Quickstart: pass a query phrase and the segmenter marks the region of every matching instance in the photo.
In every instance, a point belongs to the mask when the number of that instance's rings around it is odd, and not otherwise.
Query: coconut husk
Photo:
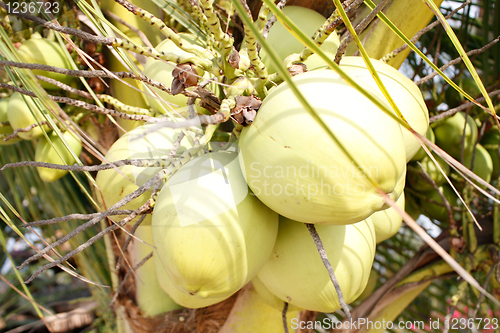
[[[133,332],[144,333],[217,333],[226,320],[233,306],[236,299],[236,294],[224,301],[219,303],[205,308],[195,309],[181,309],[173,311],[154,317],[148,317],[142,316],[137,306],[130,300],[123,299],[119,302],[125,309],[125,318]]]

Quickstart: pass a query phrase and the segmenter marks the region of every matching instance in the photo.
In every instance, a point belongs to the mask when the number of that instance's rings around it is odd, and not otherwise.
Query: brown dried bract
[[[233,51],[231,53],[228,58],[228,62],[231,67],[237,69],[239,69],[240,56],[238,51],[233,47]]]
[[[231,112],[231,117],[238,123],[244,126],[246,126],[250,124],[254,121],[256,114],[262,103],[261,100],[254,96],[237,96],[235,99],[236,105]]]
[[[172,75],[174,78],[172,82],[171,91],[172,95],[176,95],[182,92],[185,88],[197,85],[198,81],[198,76],[196,72],[193,64],[189,63],[181,64],[176,66],[172,72]]]
[[[294,76],[307,72],[307,68],[305,64],[301,63],[296,63],[298,64],[293,64],[288,70],[291,76]]]

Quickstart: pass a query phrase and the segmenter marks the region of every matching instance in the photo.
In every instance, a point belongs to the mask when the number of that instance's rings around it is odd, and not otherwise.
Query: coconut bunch
[[[220,303],[240,292],[251,306],[237,301],[227,325],[234,325],[247,309],[269,323],[269,333],[282,324],[270,318],[286,307],[294,318],[302,310],[332,313],[356,301],[369,285],[377,244],[395,235],[402,225],[401,211],[405,210],[415,218],[420,214],[409,211],[419,196],[431,199],[422,211],[430,217],[444,220],[450,213],[438,203],[442,197],[435,188],[448,196],[445,175],[452,176],[448,164],[436,154],[429,155],[421,146],[419,135],[427,137],[486,181],[490,181],[494,166],[491,156],[498,151],[498,132],[487,130],[478,145],[478,127],[473,119],[461,112],[429,128],[429,113],[419,88],[400,72],[383,61],[343,55],[338,70],[333,70],[323,58],[307,49],[279,21],[267,32],[267,41],[277,52],[259,49],[249,29],[237,51],[230,36],[220,29],[220,23],[210,6],[189,8],[193,16],[206,24],[204,34],[195,34],[190,29],[168,30],[169,16],[161,20],[133,5],[120,6],[116,1],[102,5],[119,8],[131,17],[129,25],[147,20],[149,27],[165,33],[167,38],[148,37],[152,47],[137,46],[140,42],[131,29],[127,39],[114,39],[107,45],[137,52],[145,58],[131,59],[127,54],[117,63],[109,62],[112,71],[131,70],[141,80],[110,81],[109,95],[98,94],[97,99],[115,112],[93,116],[90,122],[80,113],[73,118],[90,137],[95,123],[102,123],[105,116],[116,115],[119,129],[127,130],[108,148],[101,150],[101,165],[88,170],[96,171],[94,197],[114,229],[120,227],[131,234],[131,267],[135,267],[136,303],[144,316],[154,316],[181,308],[199,309]],[[30,132],[19,132],[19,139],[37,140],[37,162],[74,165],[81,150],[81,142],[70,132],[51,131],[50,127],[35,126]],[[282,12],[316,42],[331,61],[336,57],[340,42],[336,31],[326,31],[324,16],[303,7],[285,6]],[[19,100],[32,98],[14,92],[6,105],[10,130],[27,127],[50,117],[46,110],[36,115],[32,106],[18,125],[9,112],[30,104]],[[39,168],[43,180],[53,181],[68,171]],[[268,13],[262,11],[258,24],[264,34]],[[41,85],[48,91],[61,86]],[[317,248],[326,254],[327,267]],[[283,67],[293,76],[288,82]],[[67,156],[62,153],[68,148],[74,153]],[[52,77],[64,84],[67,78]],[[58,67],[71,68],[62,62]]]
[[[149,225],[154,265],[148,266],[149,276],[155,276],[162,291],[143,292],[144,298],[164,293],[177,304],[189,308],[200,308],[218,303],[232,296],[251,281],[262,300],[273,308],[281,310],[285,301],[291,310],[306,309],[311,311],[334,312],[341,308],[341,302],[351,303],[361,295],[367,285],[375,254],[376,244],[394,235],[402,224],[400,214],[384,202],[378,191],[383,190],[403,210],[406,165],[420,149],[420,144],[410,132],[393,119],[398,113],[387,114],[375,103],[361,94],[320,58],[310,57],[304,64],[305,72],[294,76],[293,81],[324,122],[323,128],[307,113],[286,82],[272,88],[262,103],[250,104],[256,97],[251,78],[241,77],[222,89],[225,94],[247,97],[247,113],[258,110],[252,119],[246,123],[236,141],[213,140],[206,150],[193,153],[194,139],[180,130],[143,125],[129,132],[113,144],[105,157],[108,162],[142,159],[154,160],[158,165],[140,166],[129,165],[99,172],[96,179],[99,191],[96,195],[104,209],[130,195],[163,169],[171,167],[175,157],[191,154],[190,159],[160,184],[151,217],[147,215],[141,225]],[[428,130],[428,113],[419,90],[411,81],[389,65],[376,60],[371,61],[403,119],[419,134],[424,135]],[[359,85],[368,91],[378,103],[391,110],[391,106],[379,89],[362,58],[345,56],[340,68]],[[323,24],[324,18],[316,12],[288,5],[283,11],[310,35]],[[143,71],[146,75],[174,88],[178,81],[168,64],[149,58]],[[149,102],[159,114],[170,103],[177,105],[176,111],[182,112],[190,107],[186,96],[169,94],[155,89]],[[308,225],[313,225],[323,244],[345,298],[340,301],[308,230]],[[288,45],[294,36],[283,37],[279,23],[269,31],[269,41]],[[333,32],[321,47],[333,58],[339,45],[338,36]],[[152,192],[145,192],[122,208],[135,210],[146,204]],[[156,50],[187,55],[169,39],[157,45]],[[290,44],[290,49],[277,48],[283,61],[292,53],[300,52],[303,46]],[[194,35],[181,34],[181,39],[204,48]],[[195,103],[192,107],[197,114],[210,112]],[[269,70],[276,72],[270,64],[264,51],[261,56]]]

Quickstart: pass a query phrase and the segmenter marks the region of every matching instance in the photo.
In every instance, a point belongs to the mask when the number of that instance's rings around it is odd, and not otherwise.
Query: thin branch
[[[359,34],[374,20],[379,12],[385,7],[389,0],[383,0],[355,27],[355,33]],[[341,59],[345,52],[348,46],[354,39],[354,38],[350,33],[342,42],[339,47],[336,54],[334,61],[338,64],[340,63]]]
[[[134,272],[143,265],[153,256],[153,252],[151,252],[143,259],[131,269],[129,270],[121,282],[116,291],[110,303],[106,309],[108,309],[116,300],[121,290],[124,286],[131,273]]]
[[[18,226],[24,228],[45,225],[50,225],[68,221],[71,220],[88,220],[96,217],[102,213],[82,214],[74,213],[76,214],[71,214],[66,216],[53,218],[51,219],[34,221]],[[116,215],[127,215],[131,214],[134,210],[116,210],[118,211],[111,212],[109,216]]]
[[[134,225],[131,230],[122,249],[121,253],[116,262],[116,266],[115,270],[117,271],[120,269],[121,265],[121,261],[123,258],[123,256],[127,249],[131,241],[134,237],[134,235],[137,229],[141,224],[145,218],[146,216],[147,215],[142,215],[139,219]]]
[[[161,176],[163,172],[158,172],[155,176],[140,187],[137,190],[126,196],[104,212],[99,214],[87,222],[79,226],[75,229],[63,237],[47,246],[34,255],[24,261],[21,265],[16,268],[21,269],[23,268],[32,261],[36,260],[57,246],[61,245],[84,230],[96,224],[103,219],[109,216],[113,213],[119,208],[123,206],[141,195],[149,189],[154,186],[155,183],[161,181],[162,177]],[[31,277],[28,282],[32,280]],[[37,275],[41,273],[39,271]],[[56,261],[52,262],[55,263]]]
[[[274,15],[271,16],[271,17],[266,23],[263,30],[262,35],[266,39],[268,35],[270,30],[274,24],[277,20],[276,16]],[[288,0],[280,0],[280,1],[277,5],[278,9],[282,10],[285,5],[286,5],[287,1]]]
[[[119,118],[138,121],[157,122],[163,121],[156,118],[150,116],[133,114],[129,114],[112,109],[110,109],[87,103],[80,100],[73,99],[68,97],[57,96],[51,95],[47,95],[48,98],[56,102],[76,106],[96,113],[108,115],[115,116]],[[0,88],[9,89],[31,97],[38,98],[38,96],[33,92],[20,88],[16,86],[0,83]]]
[[[352,319],[350,311],[344,299],[343,293],[340,287],[338,280],[337,280],[332,266],[328,259],[325,249],[319,235],[316,230],[314,224],[306,223],[306,225],[312,237],[324,265],[328,271],[328,273],[336,291],[338,298],[340,304],[345,314],[348,319]]]
[[[84,98],[91,99],[94,97],[89,93],[85,91],[75,88],[56,80],[51,78],[39,75],[35,75],[37,79],[42,81],[47,82],[58,87],[59,89],[64,90],[77,95]]]
[[[113,224],[102,231],[98,233],[83,244],[79,246],[74,250],[68,253],[62,257],[50,263],[43,266],[34,272],[24,283],[30,283],[35,278],[46,270],[51,268],[63,262],[77,254],[81,252],[103,237],[104,235],[121,227],[128,223],[141,213],[145,212],[151,209],[151,204],[149,200],[137,210],[133,212],[117,224]],[[42,251],[52,246],[57,242],[54,242],[49,246],[43,249]],[[36,256],[32,256],[25,261],[22,265],[24,265],[27,261]],[[73,234],[72,236],[76,235],[75,230],[67,235]]]
[[[151,123],[160,123],[157,129],[164,127],[175,128],[182,128],[205,125],[212,124],[219,124],[229,119],[220,113],[208,116],[209,115],[201,115],[195,118],[179,122],[171,121],[166,118],[157,118],[145,115],[129,114],[115,110],[101,107],[78,100],[66,97],[47,95],[52,100],[61,103],[72,105],[83,108],[96,113],[115,116],[119,118],[138,121],[145,121]],[[35,98],[39,97],[35,93],[18,87],[2,83],[0,83],[0,88],[9,89]]]
[[[495,44],[500,41],[500,36],[498,36],[498,37],[494,39],[489,43],[482,47],[478,49],[472,50],[466,53],[467,56],[469,56],[482,53],[483,52],[490,48]],[[419,80],[415,81],[415,85],[420,85],[427,82],[433,78],[438,75],[438,72],[434,72],[430,74]],[[459,63],[463,60],[461,56],[459,56],[441,67],[440,68],[441,72],[445,70],[451,66]]]
[[[455,221],[453,217],[453,211],[450,204],[444,194],[439,191],[439,188],[435,182],[425,170],[420,162],[417,162],[420,168],[420,172],[421,174],[428,183],[432,185],[433,189],[437,192],[440,197],[442,201],[442,203],[437,203],[436,201],[436,204],[440,205],[440,204],[444,205],[448,215],[450,223],[450,228],[452,229],[456,229],[456,225]]]
[[[0,60],[0,66],[8,66],[12,67],[46,71],[77,77],[81,77],[92,78],[96,77],[100,78],[121,79],[131,79],[140,81],[152,87],[156,88],[169,94],[171,94],[171,90],[167,86],[160,82],[153,80],[146,76],[123,71],[119,72],[115,72],[99,70],[71,70],[52,66],[33,63],[23,63],[11,61]],[[186,96],[198,98],[203,102],[207,103],[213,108],[218,109],[220,102],[216,96],[210,91],[199,87],[192,91],[187,91],[185,90],[180,93]]]
[[[28,166],[35,167],[41,167],[59,170],[78,171],[86,171],[90,172],[97,171],[107,170],[128,165],[139,167],[166,167],[172,164],[172,161],[169,155],[169,158],[163,159],[141,159],[121,160],[105,164],[88,166],[51,164],[51,163],[31,161],[23,161],[19,162],[9,163],[0,168],[0,171],[9,168]]]
[[[431,117],[429,122],[432,123],[434,122],[445,118],[451,116],[460,111],[465,110],[476,104],[472,102],[467,102],[457,107],[441,113],[437,115]],[[491,97],[495,96],[499,94],[500,94],[500,89],[490,92],[488,95]],[[485,97],[481,97],[476,99],[476,102],[481,103],[485,101]]]
[[[43,122],[33,124],[24,128],[19,128],[13,131],[13,133],[2,139],[5,141],[7,141],[16,137],[17,137],[19,132],[28,132],[32,130],[34,128],[48,124],[48,122],[46,121],[41,121]],[[1,86],[1,82],[0,84]]]

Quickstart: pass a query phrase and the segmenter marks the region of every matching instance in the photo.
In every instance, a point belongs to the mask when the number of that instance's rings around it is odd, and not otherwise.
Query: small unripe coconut
[[[467,121],[464,113],[459,112],[448,118],[442,123],[434,129],[435,138],[436,144],[454,158],[460,160],[462,145],[462,138],[464,131],[464,125],[465,127],[464,150],[464,155],[465,155],[472,151],[474,145],[477,139],[478,133],[476,124],[473,118],[467,115]]]
[[[438,186],[443,185],[446,181],[445,175],[449,175],[450,171],[450,167],[443,159],[436,155],[437,154],[432,153],[434,158],[438,163],[441,168],[444,172],[444,175],[434,161],[427,155],[420,163],[423,169]],[[421,169],[419,165],[415,163],[411,163],[408,165],[407,182],[408,186],[417,191],[428,191],[434,188],[424,177]]]
[[[274,88],[262,104],[253,123],[243,129],[239,142],[241,147],[240,162],[248,184],[258,198],[279,214],[301,222],[327,224],[347,224],[361,221],[377,211],[388,207],[366,175],[374,181],[396,201],[404,187],[396,187],[406,172],[406,156],[400,126],[381,110],[344,81],[339,79],[335,72],[328,70],[317,70],[292,77],[295,84],[334,134],[339,142],[355,160],[362,170],[357,168],[351,159],[304,108],[286,83]],[[378,94],[365,84],[360,83],[378,98]]]
[[[439,194],[436,190],[432,190],[424,193],[424,195],[427,198],[435,201],[437,203],[432,203],[426,200],[421,200],[421,206],[424,211],[425,215],[431,218],[436,219],[440,221],[445,222],[449,220],[449,216],[447,211]],[[439,191],[444,194],[445,198],[452,207],[456,205],[457,197],[454,191],[450,186],[445,184],[439,187]]]
[[[497,128],[493,128],[484,135],[481,141],[481,143],[488,152],[492,160],[493,166],[492,176],[495,180],[499,175],[499,167],[500,163],[499,159],[498,150],[500,140],[500,136],[499,132]]]
[[[16,91],[11,96],[9,100],[7,115],[9,122],[13,129],[25,128],[34,124],[42,122],[46,120],[33,100],[31,96],[24,96]],[[43,133],[42,129],[38,126],[27,132],[19,132],[17,137],[27,140],[32,140],[40,137]],[[50,127],[44,125],[45,130],[48,131]]]
[[[50,40],[46,38],[31,38],[31,39],[24,41],[18,49],[18,53],[23,61],[29,63],[35,63],[69,69],[72,69],[71,64],[63,49],[59,43]],[[70,83],[76,78],[63,74],[38,70],[33,70],[34,74],[48,77],[66,84]],[[46,89],[58,89],[57,87],[44,81],[40,81],[40,84]]]
[[[62,139],[54,131],[49,134],[50,143],[45,137],[42,137],[36,146],[35,157],[35,161],[54,164],[73,165],[76,161],[72,154],[66,147]],[[52,182],[64,176],[69,171],[65,170],[59,170],[41,167],[37,167],[37,169],[41,179],[46,182]],[[70,131],[66,131],[62,135],[72,152],[77,156],[81,153],[82,147],[80,139],[75,137]]]
[[[410,195],[406,194],[405,197],[405,210],[408,214],[413,220],[417,220],[421,214],[421,206],[418,204],[417,199]]]
[[[7,114],[8,110],[8,106],[10,97],[6,97],[8,98],[4,98],[0,99],[0,123],[3,123],[1,127],[0,128],[0,145],[10,145],[18,142],[22,140],[21,138],[17,137],[11,139],[7,141],[2,140],[7,136],[13,134],[13,130],[12,127],[8,121],[8,116]]]
[[[395,208],[391,207],[387,209],[375,213],[370,217],[373,223],[375,229],[376,239],[377,244],[393,236],[397,233],[401,226],[402,222],[402,216],[397,212]],[[403,192],[400,197],[396,202],[396,204],[400,209],[405,210],[405,196]]]
[[[474,161],[472,171],[478,176],[485,181],[489,183],[490,182],[493,170],[493,162],[491,157],[487,150],[481,145],[477,144],[474,152],[471,152],[464,156],[464,166],[471,170],[472,159],[474,155]]]
[[[112,162],[129,159],[155,159],[159,161],[168,158],[174,143],[181,131],[165,127],[155,131],[151,131],[152,124],[138,127],[119,138],[110,148],[105,157],[107,161]],[[136,190],[150,179],[161,170],[161,166],[155,167],[141,167],[126,165],[118,168],[118,170],[112,169],[99,171],[96,178],[96,182],[99,189],[96,193],[96,198],[104,210],[109,208],[123,198]],[[142,195],[126,204],[120,209],[137,209],[145,203],[151,196],[151,191],[146,191]],[[179,154],[192,147],[186,137],[181,143],[177,151]],[[151,223],[151,215],[147,215],[141,225],[147,225]],[[121,219],[126,216],[118,216],[117,219]],[[130,222],[134,223],[138,217]]]
[[[281,217],[277,241],[271,256],[258,275],[263,284],[275,295],[284,301],[307,310],[330,313],[340,309],[337,293],[307,228],[304,224]],[[375,232],[372,221],[368,219],[359,223],[348,225],[316,225],[316,229],[321,239],[327,255],[343,294],[345,302],[349,304],[361,295],[367,284],[375,254]]]
[[[429,114],[424,100],[422,94],[417,85],[393,67],[379,60],[371,59],[373,65],[389,94],[410,126],[419,134],[425,135],[429,127]],[[375,89],[380,90],[376,82],[361,57],[346,56],[342,58],[340,66],[347,74],[357,82],[361,80],[367,83]],[[421,147],[419,142],[411,132],[401,126],[406,153],[406,161],[409,162]]]
[[[221,298],[229,297],[251,280],[265,263],[271,254],[276,238],[278,227],[278,215],[258,200],[249,190],[241,173],[236,152],[217,152],[203,155],[194,159],[179,169],[167,182],[158,195],[152,218],[153,237],[158,256],[172,284],[182,293],[202,299]]]

